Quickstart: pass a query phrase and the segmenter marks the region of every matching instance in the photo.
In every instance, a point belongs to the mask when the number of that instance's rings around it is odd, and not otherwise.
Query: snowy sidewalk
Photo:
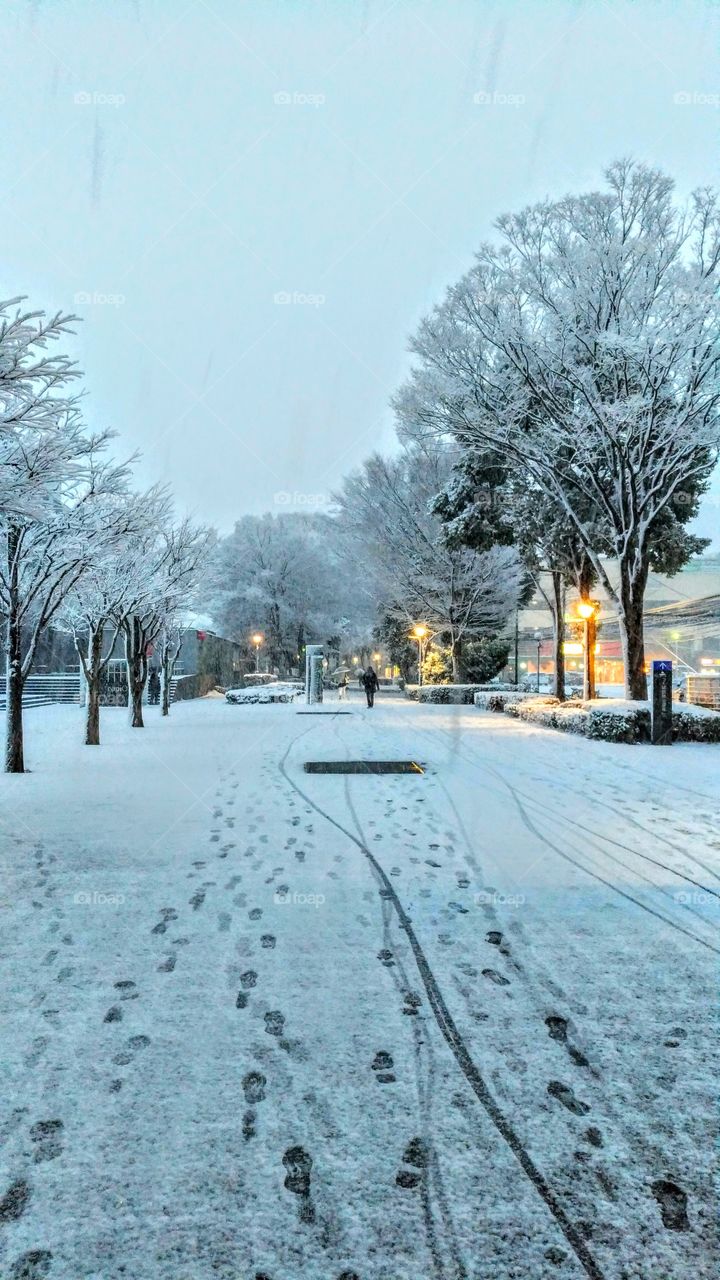
[[[624,748],[561,737],[470,709],[425,707],[380,697],[373,712],[351,698],[348,717],[305,717],[293,706],[234,707],[212,700],[176,705],[168,723],[149,713],[145,732],[129,730],[124,712],[105,711],[103,748],[82,748],[77,708],[48,708],[28,714],[28,776],[0,779],[3,860],[1,984],[4,1101],[0,1122],[0,1272],[5,1280],[351,1280],[422,1280],[604,1276],[640,1280],[714,1276],[710,1169],[715,1064],[711,1060],[720,868],[716,794],[720,747]],[[424,775],[309,776],[304,760],[419,758]]]

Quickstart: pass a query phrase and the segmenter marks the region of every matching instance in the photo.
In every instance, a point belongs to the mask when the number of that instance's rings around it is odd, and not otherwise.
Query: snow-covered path
[[[77,708],[50,708],[28,714],[29,776],[0,779],[3,866],[0,971],[3,1097],[0,1118],[0,1275],[13,1280],[476,1280],[590,1276],[672,1280],[716,1275],[711,1182],[716,1064],[713,1060],[720,893],[717,747],[627,748],[566,738],[468,708],[435,708],[387,699],[370,712],[352,701],[347,716],[308,716],[289,706],[234,707],[212,700],[177,705],[165,724],[149,711],[145,733],[129,730],[124,712],[106,711],[102,749],[81,747]],[[308,775],[304,760],[360,758],[421,760],[425,774],[377,776]]]

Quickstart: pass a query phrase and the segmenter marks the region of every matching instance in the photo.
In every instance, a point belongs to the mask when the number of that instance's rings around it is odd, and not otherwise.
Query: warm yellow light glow
[[[352,659],[353,664],[357,665],[359,662],[359,658],[355,655]]]
[[[580,643],[567,641],[563,643],[563,651],[565,655],[581,655],[583,651],[583,645]]]
[[[427,627],[421,624],[416,624],[413,628],[413,635],[418,639],[422,639],[427,633]]]
[[[253,642],[256,646],[260,646],[263,643],[264,637],[261,633],[256,633],[251,637]]]
[[[375,662],[379,662],[381,658],[381,653],[377,652],[373,654],[373,658]]]
[[[577,611],[580,617],[586,620],[591,618],[595,612],[595,605],[593,602],[580,600],[577,605]]]

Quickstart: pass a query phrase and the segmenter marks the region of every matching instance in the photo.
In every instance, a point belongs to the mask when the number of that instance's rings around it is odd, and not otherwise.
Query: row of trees
[[[499,244],[482,246],[472,267],[421,324],[411,344],[417,363],[395,401],[401,437],[411,454],[441,446],[455,452],[454,472],[431,508],[443,520],[448,546],[485,550],[490,544],[513,549],[538,583],[551,582],[546,595],[555,623],[558,693],[562,697],[563,592],[569,581],[586,600],[597,582],[615,606],[620,628],[628,698],[645,698],[643,607],[649,570],[673,573],[708,543],[687,531],[716,464],[720,445],[720,303],[718,297],[720,218],[716,193],[701,189],[683,210],[674,202],[672,181],[662,173],[628,161],[614,164],[607,172],[607,190],[542,203],[498,220]]]
[[[343,559],[337,536],[337,521],[328,513],[242,516],[229,536],[218,542],[209,575],[206,600],[214,619],[225,634],[243,642],[254,631],[263,631],[264,651],[271,665],[285,671],[297,666],[305,644],[319,639],[342,651],[371,645],[373,612],[358,584],[358,572]]]
[[[120,633],[124,635],[133,726],[142,727],[142,700],[151,645],[159,646],[164,676],[164,712],[168,710],[169,681],[179,649],[181,620],[211,542],[211,532],[187,520],[175,521],[170,493],[159,486],[140,494],[131,488],[131,460],[118,464],[108,455],[113,433],[87,429],[76,389],[81,372],[67,356],[53,352],[54,343],[70,332],[75,317],[58,314],[47,321],[42,313],[24,311],[19,297],[0,304],[0,611],[5,619],[6,675],[6,771],[24,772],[22,693],[43,633],[51,624],[71,630],[87,684],[86,743],[99,744],[100,683]]]

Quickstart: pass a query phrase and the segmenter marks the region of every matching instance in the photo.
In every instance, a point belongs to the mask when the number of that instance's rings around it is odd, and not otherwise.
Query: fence
[[[75,672],[44,674],[30,674],[26,680],[23,692],[23,707],[33,707],[58,703],[79,704],[81,700],[81,690],[80,673],[79,668]],[[3,681],[0,687],[0,709],[6,709],[6,689]]]

